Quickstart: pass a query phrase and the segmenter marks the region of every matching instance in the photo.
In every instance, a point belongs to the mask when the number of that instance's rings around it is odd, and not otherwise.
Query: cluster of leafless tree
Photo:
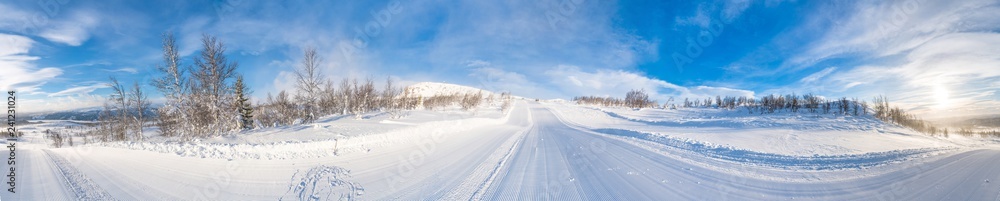
[[[880,96],[874,98],[872,104],[854,98],[850,99],[844,97],[837,99],[826,99],[820,96],[809,94],[800,96],[795,94],[781,95],[773,95],[764,96],[757,100],[753,97],[724,97],[716,96],[714,100],[710,98],[704,99],[704,103],[692,102],[685,98],[684,107],[709,107],[731,109],[739,107],[745,108],[750,114],[757,113],[762,114],[783,111],[798,112],[803,109],[812,113],[817,113],[860,116],[870,114],[880,120],[911,128],[918,131],[934,135],[945,132],[935,127],[928,122],[920,119],[914,115],[908,113],[898,107],[891,106],[885,97]]]
[[[695,107],[710,108],[731,109],[744,108],[750,113],[774,113],[778,111],[783,111],[798,112],[803,109],[814,113],[821,112],[829,114],[856,115],[866,115],[869,111],[867,102],[845,98],[828,100],[822,97],[810,94],[800,96],[795,94],[781,95],[773,95],[764,96],[759,99],[752,97],[717,96],[714,98],[706,98],[701,101],[685,98],[681,107],[693,108]]]
[[[657,101],[650,100],[648,94],[644,90],[638,89],[640,90],[632,90],[626,93],[626,97],[623,99],[612,97],[584,96],[573,97],[573,101],[579,104],[595,105],[607,107],[626,107],[635,109],[644,108],[650,108],[658,106]]]
[[[44,137],[52,141],[51,147],[59,148],[63,146],[64,142],[68,142],[69,146],[73,146],[73,138],[67,134],[64,134],[60,132],[48,129],[47,129],[43,132],[45,132]]]
[[[377,89],[371,77],[363,80],[345,78],[336,84],[321,72],[322,59],[313,48],[306,48],[301,64],[295,71],[296,82],[294,92],[281,91],[275,96],[269,94],[266,100],[254,105],[249,97],[250,89],[237,71],[238,62],[226,60],[226,46],[215,37],[203,34],[201,52],[192,59],[192,65],[182,65],[175,37],[167,32],[162,38],[163,63],[156,66],[160,74],[151,84],[164,95],[165,101],[162,107],[157,108],[154,117],[144,113],[150,105],[138,82],[126,89],[114,76],[110,78],[110,85],[113,91],[99,117],[97,128],[86,133],[102,141],[141,141],[143,137],[142,128],[148,120],[157,125],[163,136],[189,140],[193,138],[215,136],[237,130],[312,122],[325,115],[352,115],[359,119],[363,113],[382,111],[394,118],[403,117],[403,111],[421,108],[432,109],[458,105],[463,109],[470,110],[479,106],[483,101],[483,93],[446,94],[429,97],[416,96],[412,90],[397,86],[391,78],[387,78],[381,90]],[[501,109],[508,109],[511,95],[506,92],[504,103]]]
[[[883,96],[874,97],[872,105],[873,116],[885,122],[890,122],[911,128],[915,130],[930,134],[932,136],[941,134],[947,137],[948,135],[947,129],[939,129],[928,122],[923,120],[912,114],[906,112],[897,106],[890,105],[887,98]]]
[[[996,130],[984,131],[975,131],[971,129],[967,128],[959,128],[961,129],[955,131],[955,133],[968,136],[975,136],[977,135],[981,137],[1000,137],[1000,131]],[[946,137],[948,134],[948,130],[944,128],[943,133]]]
[[[102,141],[119,141],[124,140],[141,141],[143,138],[143,126],[149,116],[146,111],[149,109],[150,105],[147,95],[142,91],[139,82],[134,82],[131,87],[127,88],[123,85],[114,77],[110,77],[109,85],[113,92],[107,99],[102,110],[98,116],[99,122],[97,126],[100,129],[92,130],[88,135],[93,136]]]
[[[257,119],[260,126],[267,127],[311,122],[325,115],[354,115],[357,119],[364,113],[376,111],[384,111],[395,118],[402,116],[402,111],[415,108],[417,101],[409,92],[404,93],[400,87],[396,86],[391,78],[387,78],[383,90],[379,91],[370,77],[360,82],[356,79],[344,78],[336,87],[332,80],[325,76],[321,70],[321,60],[314,48],[307,48],[304,52],[302,63],[295,71],[296,80],[294,96],[283,90],[275,96],[268,94],[268,99],[256,107],[260,112]]]
[[[217,135],[234,130],[252,128],[253,108],[247,95],[249,89],[243,82],[242,77],[236,71],[238,64],[227,60],[225,53],[227,47],[215,37],[203,34],[201,53],[193,58],[193,65],[187,66],[182,65],[176,44],[176,40],[172,34],[163,34],[163,63],[156,66],[161,75],[153,80],[152,84],[166,99],[163,106],[158,108],[154,119],[144,112],[149,109],[149,102],[139,83],[135,82],[130,88],[125,88],[115,77],[111,77],[109,84],[113,91],[100,115],[97,129],[88,132],[88,136],[95,136],[102,141],[141,141],[143,137],[143,128],[146,122],[150,121],[158,126],[161,134],[165,136],[187,139]]]
[[[257,116],[260,126],[268,127],[311,122],[323,116],[332,115],[352,115],[356,118],[360,118],[362,114],[373,112],[385,112],[392,118],[399,118],[403,116],[403,111],[421,108],[432,110],[457,105],[466,110],[470,110],[479,106],[483,101],[483,92],[471,93],[441,94],[429,97],[417,96],[412,89],[397,86],[392,78],[387,78],[380,91],[371,78],[360,80],[352,78],[344,78],[337,84],[332,80],[324,75],[320,66],[322,59],[313,48],[306,48],[301,64],[295,71],[296,81],[294,95],[282,90],[275,97],[269,94],[267,100],[256,107],[260,112]]]
[[[237,73],[238,63],[234,61],[229,61],[225,53],[227,49],[223,42],[213,36],[203,35],[201,42],[202,47],[201,52],[192,59],[193,66],[183,66],[180,59],[174,36],[168,33],[163,36],[163,63],[157,66],[161,75],[153,81],[152,85],[161,92],[166,100],[163,106],[157,109],[158,116],[156,122],[163,136],[178,137],[185,139],[200,137],[214,136],[235,130],[252,128],[250,123],[253,116],[253,109],[247,94],[250,90],[242,80],[242,76]]]
[[[707,98],[700,100],[692,100],[686,97],[680,106],[672,103],[672,97],[662,108],[672,108],[682,107],[693,108],[697,107],[706,108],[732,109],[743,108],[750,114],[759,113],[757,114],[774,113],[780,111],[798,112],[804,110],[813,113],[817,113],[860,116],[869,114],[882,121],[896,124],[932,135],[942,134],[947,137],[948,133],[947,129],[940,129],[912,114],[908,113],[896,106],[891,106],[884,96],[874,97],[872,104],[854,98],[850,99],[844,97],[837,99],[828,99],[811,94],[803,95],[790,94],[786,95],[771,94],[760,98],[748,97],[719,96]],[[656,107],[656,103],[648,100],[648,96],[641,90],[633,90],[628,92],[624,100],[611,97],[581,96],[573,99],[576,103],[609,107],[622,107],[637,108]],[[962,133],[988,135],[996,133],[963,131]]]

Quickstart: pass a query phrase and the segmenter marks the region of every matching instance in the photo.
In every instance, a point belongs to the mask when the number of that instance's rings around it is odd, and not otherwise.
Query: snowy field
[[[452,109],[434,111],[414,110],[398,120],[375,112],[361,118],[330,116],[309,124],[256,130],[186,143],[155,137],[155,131],[150,131],[151,140],[135,143],[94,143],[70,147],[52,148],[39,130],[67,128],[79,122],[59,121],[21,126],[26,135],[17,145],[17,194],[3,193],[2,200],[309,200],[313,199],[410,200],[791,200],[1000,200],[1000,148],[995,140],[957,136],[931,137],[870,118],[799,113],[751,115],[744,110],[688,109],[673,110],[651,109],[640,110],[597,108],[570,104],[518,101],[508,114],[486,107],[471,112]]]

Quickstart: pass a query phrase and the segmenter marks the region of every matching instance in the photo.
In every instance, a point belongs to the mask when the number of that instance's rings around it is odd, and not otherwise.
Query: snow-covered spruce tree
[[[235,106],[237,109],[238,118],[236,122],[238,129],[253,129],[253,116],[254,110],[251,103],[249,97],[245,94],[253,92],[245,85],[242,75],[237,75],[236,81],[234,85],[235,97]]]
[[[310,122],[316,119],[319,114],[317,114],[318,104],[320,97],[321,85],[324,81],[320,66],[321,59],[317,54],[316,50],[310,47],[305,49],[304,52],[301,68],[295,69],[296,82],[295,86],[296,88],[295,101],[302,105],[300,114],[302,114],[303,121]]]
[[[157,122],[162,136],[178,136],[184,133],[189,133],[191,125],[184,119],[188,119],[187,96],[189,87],[187,81],[188,79],[184,71],[180,66],[180,61],[175,41],[175,37],[170,33],[165,33],[162,37],[163,64],[156,65],[156,69],[162,75],[153,79],[152,84],[163,95],[165,99],[163,106],[157,109]]]
[[[193,112],[189,121],[193,121],[196,129],[196,135],[202,137],[218,135],[236,128],[232,122],[236,115],[230,115],[233,108],[231,92],[232,88],[229,81],[235,77],[235,71],[238,66],[237,62],[229,62],[225,56],[226,46],[215,37],[205,34],[202,39],[203,49],[198,57],[195,57],[191,83]]]

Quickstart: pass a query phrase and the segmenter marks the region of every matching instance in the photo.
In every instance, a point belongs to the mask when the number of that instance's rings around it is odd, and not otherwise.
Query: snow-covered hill
[[[489,91],[467,86],[458,85],[454,84],[433,82],[419,82],[406,87],[403,91],[409,91],[410,95],[417,96],[428,97],[438,95],[467,94],[465,93],[477,93],[482,92],[484,97],[486,97],[493,93]]]

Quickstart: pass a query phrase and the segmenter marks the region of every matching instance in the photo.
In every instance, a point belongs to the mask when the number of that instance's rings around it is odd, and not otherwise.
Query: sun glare
[[[950,103],[950,94],[947,88],[942,85],[943,84],[939,84],[934,87],[934,91],[933,95],[935,99],[937,105],[936,106],[937,109],[945,109],[949,107]]]

